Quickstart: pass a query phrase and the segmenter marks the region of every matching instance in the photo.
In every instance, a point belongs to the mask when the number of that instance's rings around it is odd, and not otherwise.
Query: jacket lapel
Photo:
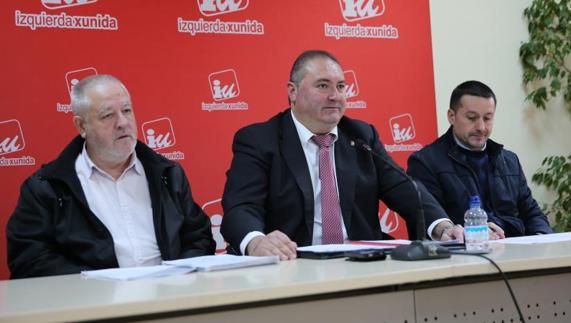
[[[304,197],[304,211],[305,221],[309,235],[309,242],[313,234],[314,210],[313,187],[312,189],[311,179],[302,146],[294,124],[292,119],[290,110],[288,109],[283,114],[281,125],[281,138],[280,149],[283,157]]]
[[[58,157],[56,160],[49,164],[44,166],[42,172],[42,176],[51,181],[55,186],[60,182],[64,183],[69,189],[69,193],[74,196],[76,200],[78,200],[83,207],[89,210],[89,206],[80,182],[75,170],[75,161],[77,157],[81,152],[83,148],[84,141],[80,136],[76,136]]]
[[[163,210],[164,206],[162,202],[167,199],[166,194],[170,193],[169,186],[173,183],[169,183],[169,179],[165,171],[167,168],[172,166],[171,162],[161,158],[142,142],[138,142],[136,148],[137,157],[141,162],[144,168],[148,183],[149,190],[153,215],[153,219],[155,230],[155,235],[160,249],[163,256],[171,257],[171,251],[169,243],[163,243],[163,239],[168,236],[168,225],[166,225],[164,218],[165,210]],[[174,196],[170,197],[175,200]],[[161,189],[165,186],[165,190]]]
[[[150,197],[153,216],[153,220],[155,229],[155,234],[160,246],[160,236],[161,238],[164,231],[163,225],[163,220],[162,216],[163,212],[162,208],[163,206],[161,202],[163,192],[161,190],[162,184],[166,184],[166,180],[161,178],[160,170],[156,167],[149,166],[148,160],[143,156],[140,157],[138,156],[144,168],[148,183]],[[165,181],[165,182],[161,183],[161,180]]]
[[[347,232],[350,239],[350,228],[355,191],[355,179],[358,167],[356,160],[354,142],[343,133],[341,129],[338,128],[339,139],[337,141],[335,145],[335,161],[337,180],[340,202],[341,211]]]

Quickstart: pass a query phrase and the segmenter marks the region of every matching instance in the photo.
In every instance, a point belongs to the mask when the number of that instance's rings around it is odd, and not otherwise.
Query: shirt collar
[[[485,142],[484,146],[480,149],[475,150],[468,147],[459,140],[453,132],[453,137],[457,145],[466,150],[471,151],[485,151],[487,146],[487,142]]]
[[[82,151],[78,157],[84,162],[79,163],[80,168],[79,171],[84,172],[89,178],[93,175],[94,171],[96,171],[107,176],[111,177],[109,174],[97,166],[90,158],[87,152],[86,148],[86,144],[84,142]],[[144,169],[142,164],[138,158],[135,151],[133,151],[130,160],[128,167],[126,168],[121,176],[127,172],[132,169],[139,175],[144,175]]]
[[[293,112],[293,110],[290,111],[290,112],[300,140],[303,144],[312,143],[314,142],[310,139],[316,134],[313,133],[298,120],[296,118]],[[336,135],[335,136],[335,138],[333,142],[337,141],[338,137],[338,127],[336,126],[328,133]]]

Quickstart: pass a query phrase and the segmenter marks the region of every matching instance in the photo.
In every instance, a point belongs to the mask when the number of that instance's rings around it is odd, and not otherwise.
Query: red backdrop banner
[[[231,157],[231,141],[236,130],[247,124],[263,121],[287,107],[286,86],[292,62],[301,51],[309,49],[325,49],[336,55],[343,65],[347,81],[348,115],[374,124],[391,156],[403,167],[409,154],[433,140],[437,134],[428,0],[270,0],[181,0],[159,1],[124,0],[2,0],[0,4],[0,62],[2,72],[0,76],[0,171],[3,197],[0,201],[0,224],[3,237],[0,241],[0,279],[7,279],[5,225],[15,207],[22,181],[43,164],[55,158],[76,133],[69,104],[69,90],[79,80],[91,74],[113,74],[125,83],[131,94],[139,127],[139,138],[158,152],[181,163],[189,176],[195,198],[212,218],[219,251],[225,247],[219,232],[219,224],[223,215],[220,200]],[[406,225],[396,214],[383,206],[379,215],[383,229],[398,238],[407,238]]]

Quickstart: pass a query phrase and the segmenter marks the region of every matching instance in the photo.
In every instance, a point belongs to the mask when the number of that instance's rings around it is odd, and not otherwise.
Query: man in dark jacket
[[[446,133],[431,144],[410,156],[408,162],[408,174],[421,181],[444,208],[451,219],[457,224],[464,224],[464,213],[469,207],[470,196],[480,196],[483,209],[487,212],[491,234],[500,238],[536,234],[553,233],[547,219],[533,198],[517,156],[489,138],[491,134],[496,106],[496,96],[489,87],[479,81],[468,81],[459,85],[452,93],[448,117],[451,127]]]
[[[73,122],[80,134],[63,151],[58,158],[36,172],[23,183],[18,204],[7,225],[8,262],[12,278],[18,278],[77,273],[81,271],[107,268],[155,265],[167,260],[213,254],[215,246],[208,217],[193,200],[189,184],[181,166],[161,156],[137,140],[137,127],[129,93],[120,80],[108,75],[96,75],[80,81],[72,90]]]
[[[301,54],[293,64],[288,90],[291,107],[263,123],[247,126],[236,133],[233,145],[233,160],[229,171],[222,202],[225,213],[220,230],[235,252],[252,255],[279,255],[282,260],[296,258],[296,246],[341,243],[345,240],[370,240],[386,238],[381,231],[378,215],[379,200],[383,200],[389,207],[405,217],[408,223],[415,223],[418,207],[416,190],[404,174],[389,166],[394,163],[385,151],[373,125],[343,116],[346,102],[344,73],[335,57],[325,51],[308,51]],[[462,238],[462,230],[453,225],[437,202],[419,184],[429,235],[435,239]],[[365,147],[382,157],[373,156]]]

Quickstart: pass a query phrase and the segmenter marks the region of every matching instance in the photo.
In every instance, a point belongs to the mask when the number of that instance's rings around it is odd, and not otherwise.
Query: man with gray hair
[[[157,265],[166,260],[213,254],[215,246],[208,217],[193,200],[188,180],[180,165],[161,156],[137,140],[137,127],[130,96],[125,86],[115,77],[108,75],[96,75],[85,79],[74,86],[71,95],[72,108],[74,113],[73,122],[79,134],[63,151],[57,159],[42,167],[23,183],[18,204],[7,225],[8,263],[12,278],[18,278],[76,273],[80,271],[107,268]]]

